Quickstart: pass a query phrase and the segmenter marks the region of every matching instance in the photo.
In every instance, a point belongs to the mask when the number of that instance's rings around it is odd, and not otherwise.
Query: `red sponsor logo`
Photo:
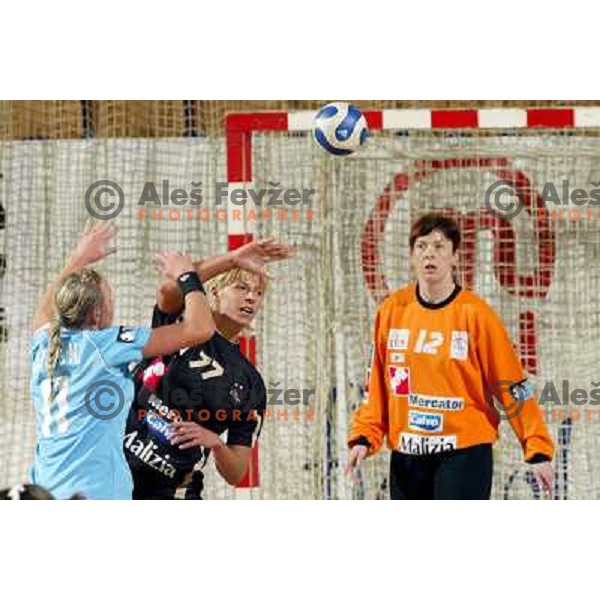
[[[391,391],[396,395],[407,395],[410,393],[409,374],[409,368],[403,367],[389,366],[388,368]]]

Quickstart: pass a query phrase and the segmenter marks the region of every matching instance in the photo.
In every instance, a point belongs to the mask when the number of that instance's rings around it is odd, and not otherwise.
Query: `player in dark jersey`
[[[240,352],[237,339],[243,329],[249,326],[260,308],[266,284],[266,263],[291,257],[291,248],[268,239],[251,243],[233,252],[195,265],[198,274],[205,281],[217,332],[206,342],[176,354],[142,363],[136,372],[137,397],[130,412],[124,442],[125,452],[134,480],[134,499],[174,499],[178,486],[186,485],[185,498],[192,499],[199,498],[202,490],[202,472],[193,468],[205,463],[209,454],[213,455],[218,471],[229,484],[236,485],[244,476],[255,438],[259,435],[266,402],[266,391],[262,378],[256,369]],[[159,327],[177,321],[183,307],[178,289],[166,280],[159,290],[157,305],[154,310],[152,326]],[[219,436],[227,431],[226,442]]]

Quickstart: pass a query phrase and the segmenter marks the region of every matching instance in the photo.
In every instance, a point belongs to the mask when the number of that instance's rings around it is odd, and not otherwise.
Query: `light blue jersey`
[[[133,486],[130,472],[124,456],[123,441],[127,416],[134,397],[134,385],[128,370],[128,364],[142,360],[142,351],[152,333],[149,328],[131,328],[115,327],[99,330],[61,330],[61,349],[60,360],[55,370],[53,400],[49,402],[50,383],[47,369],[49,330],[47,326],[35,332],[30,349],[30,358],[32,362],[31,393],[34,400],[36,419],[37,446],[31,473],[31,482],[46,487],[56,498],[66,498],[77,492],[90,499],[131,499]]]

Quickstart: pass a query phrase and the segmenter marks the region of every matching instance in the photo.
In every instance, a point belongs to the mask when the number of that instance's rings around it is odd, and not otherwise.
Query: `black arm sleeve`
[[[152,328],[157,328],[163,326],[172,324],[177,322],[181,318],[181,313],[174,315],[170,315],[164,312],[155,304],[152,317]]]

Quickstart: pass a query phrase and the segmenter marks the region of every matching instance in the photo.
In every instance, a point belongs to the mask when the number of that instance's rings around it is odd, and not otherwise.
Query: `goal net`
[[[259,486],[249,489],[251,498],[386,498],[388,494],[388,451],[366,461],[359,486],[342,476],[350,417],[363,395],[367,355],[377,305],[389,292],[411,281],[408,251],[409,223],[428,210],[442,210],[458,219],[464,237],[459,266],[462,283],[486,299],[504,319],[538,395],[543,395],[547,422],[556,442],[557,498],[598,498],[600,481],[592,460],[600,446],[600,406],[594,405],[594,382],[600,382],[600,314],[594,304],[600,293],[600,206],[595,206],[593,190],[600,188],[600,142],[596,112],[588,108],[583,124],[556,122],[566,109],[532,116],[524,110],[499,113],[464,124],[460,111],[375,111],[367,113],[373,134],[365,150],[343,159],[326,156],[310,137],[310,113],[269,113],[232,117],[224,134],[197,138],[132,138],[0,142],[0,199],[6,217],[0,232],[2,331],[0,351],[0,486],[22,480],[36,443],[28,385],[28,328],[39,295],[56,271],[88,215],[83,198],[94,181],[111,180],[119,184],[126,200],[115,222],[119,225],[118,252],[102,267],[117,292],[117,323],[140,325],[149,322],[157,278],[152,266],[152,253],[164,248],[183,249],[200,258],[223,252],[233,237],[250,233],[260,237],[275,236],[295,245],[296,259],[272,268],[275,277],[255,326],[256,360],[268,390],[268,407],[258,453]],[[494,498],[530,498],[538,496],[512,431],[505,423],[495,453]],[[202,182],[201,207],[140,205],[139,200],[147,182],[153,182],[162,198],[164,180],[170,191]],[[518,196],[524,208],[512,219],[501,218],[486,206],[486,191],[499,180],[508,188],[499,206]],[[209,464],[206,477],[206,498],[235,498],[241,493],[225,485]],[[584,190],[589,201],[560,205],[539,201],[552,183],[560,200],[577,189]],[[246,202],[232,203],[233,191],[245,190]],[[265,190],[261,207],[254,201]]]

